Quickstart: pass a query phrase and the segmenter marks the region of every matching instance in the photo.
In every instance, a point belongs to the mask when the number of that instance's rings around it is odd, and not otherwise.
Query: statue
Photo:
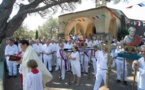
[[[125,53],[137,54],[138,52],[137,45],[138,47],[141,42],[142,42],[142,38],[140,36],[136,35],[135,36],[136,30],[134,27],[131,27],[128,29],[129,35],[125,36],[124,40],[123,41],[123,42]]]
[[[79,30],[78,41],[78,46],[81,47],[84,45],[85,40],[82,34],[81,35],[81,30]]]
[[[125,36],[124,41],[123,39],[123,44],[126,46],[137,46],[141,43],[142,39],[140,36],[136,35],[135,36],[136,30],[134,27],[131,27],[128,29],[129,35]]]

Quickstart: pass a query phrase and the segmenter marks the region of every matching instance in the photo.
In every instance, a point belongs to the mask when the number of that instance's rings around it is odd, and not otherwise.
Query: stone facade
[[[59,33],[65,33],[65,39],[70,39],[69,34],[73,32],[71,31],[74,30],[73,34],[77,34],[81,33],[83,36],[87,36],[91,34],[92,35],[100,35],[111,34],[112,36],[116,36],[118,28],[121,26],[121,21],[119,15],[115,14],[117,13],[112,12],[112,11],[112,10],[104,6],[103,6],[101,7],[100,7],[92,9],[87,10],[74,13],[67,14],[59,16],[59,20],[61,23],[59,27]],[[112,17],[110,16],[110,12],[111,12],[113,13],[114,17]],[[98,18],[95,16],[100,15],[101,17],[102,18]],[[101,15],[105,14],[106,16],[106,18],[105,18]],[[63,22],[65,23],[62,23]]]

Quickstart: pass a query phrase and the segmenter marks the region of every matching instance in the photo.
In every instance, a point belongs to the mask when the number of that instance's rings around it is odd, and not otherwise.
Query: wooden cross
[[[109,81],[111,69],[111,65],[113,61],[113,59],[111,55],[111,50],[112,48],[116,48],[116,47],[111,45],[111,43],[113,39],[111,36],[112,35],[108,35],[107,37],[106,35],[106,41],[108,41],[106,45],[104,46],[106,46],[108,50],[107,49],[108,54],[107,67],[106,80],[106,86],[109,87]]]

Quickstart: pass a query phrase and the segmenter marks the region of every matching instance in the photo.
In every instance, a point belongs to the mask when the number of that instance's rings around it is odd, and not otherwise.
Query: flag
[[[106,14],[101,15],[105,18],[107,17]]]
[[[99,15],[95,16],[99,19],[102,17]]]
[[[110,13],[110,16],[113,17],[114,17],[114,15],[111,11]]]
[[[135,26],[137,24],[135,20],[134,23]]]
[[[133,23],[133,21],[130,21],[131,26]]]
[[[95,17],[92,17],[93,20],[95,20]]]
[[[130,7],[126,7],[126,9],[129,9],[133,7],[134,6],[128,6]]]
[[[85,19],[81,19],[84,21],[85,21]]]
[[[137,4],[141,7],[144,7],[145,5],[144,3]]]
[[[141,26],[141,22],[139,20],[138,22],[138,26]]]

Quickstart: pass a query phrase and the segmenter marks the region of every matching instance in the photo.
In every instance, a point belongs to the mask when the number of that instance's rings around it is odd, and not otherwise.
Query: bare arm
[[[70,55],[69,59],[73,60],[77,60],[76,59],[75,57],[71,57]]]

